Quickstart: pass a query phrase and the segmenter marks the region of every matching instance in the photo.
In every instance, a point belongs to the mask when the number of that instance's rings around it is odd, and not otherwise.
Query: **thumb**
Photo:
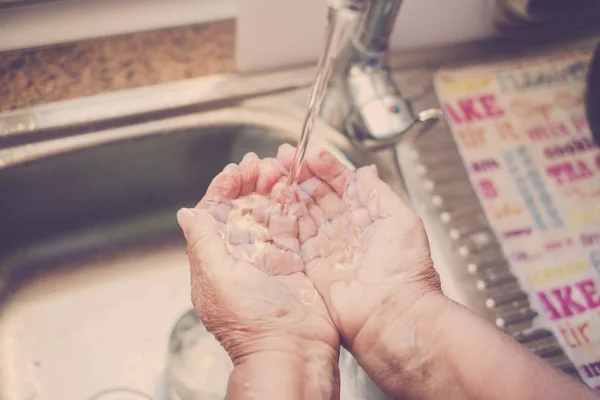
[[[366,207],[373,219],[377,219],[394,215],[404,215],[407,213],[413,213],[412,209],[405,204],[399,196],[395,193],[391,187],[379,178],[377,170],[374,166],[360,168],[356,171],[358,194],[361,201]]]
[[[177,213],[177,220],[179,225],[182,230],[186,240],[190,245],[190,235],[196,223],[196,220],[203,217],[198,215],[198,209],[181,208]]]
[[[200,258],[209,264],[215,263],[219,264],[228,253],[227,248],[223,240],[223,235],[218,226],[217,222],[214,218],[207,210],[194,208],[195,209],[182,208],[177,214],[177,219],[179,224],[182,229],[187,242],[190,254]]]

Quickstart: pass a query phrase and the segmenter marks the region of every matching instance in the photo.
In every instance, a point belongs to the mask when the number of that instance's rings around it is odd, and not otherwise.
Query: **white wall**
[[[266,70],[312,62],[316,60],[322,44],[323,28],[325,22],[326,0],[70,0],[39,6],[0,10],[0,51],[38,46],[111,35],[238,17],[236,56],[239,70],[244,71]],[[493,34],[491,16],[494,0],[404,0],[392,39],[392,48],[396,50],[463,41],[487,37]]]
[[[316,60],[321,46],[326,9],[326,0],[240,0],[239,16],[237,34],[237,63],[240,71],[252,71],[269,69],[309,62]],[[398,17],[392,39],[392,49],[396,50],[465,41],[488,37],[494,34],[492,23],[492,12],[495,0],[405,0]]]
[[[0,10],[0,51],[46,45],[83,39],[127,33],[232,18],[237,14],[238,0],[73,0],[28,7]]]

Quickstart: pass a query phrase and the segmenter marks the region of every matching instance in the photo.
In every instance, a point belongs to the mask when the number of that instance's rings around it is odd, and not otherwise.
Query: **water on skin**
[[[317,298],[318,294],[316,290],[312,289],[300,289],[300,300],[302,304],[309,305],[313,304]]]
[[[270,255],[273,247],[280,243],[271,236],[270,223],[277,217],[286,216],[290,218],[291,226],[297,224],[298,218],[309,218],[306,204],[299,200],[298,187],[286,187],[283,205],[279,195],[271,198],[255,194],[246,196],[221,204],[212,204],[211,211],[218,223],[222,237],[229,251],[236,259],[247,261],[254,265],[266,265],[265,260]],[[333,273],[339,273],[341,279],[362,263],[364,243],[367,238],[363,228],[350,218],[351,212],[367,207],[359,201],[357,191],[349,190],[343,198],[347,213],[333,221],[326,220],[318,226],[318,235],[323,235],[323,240],[318,242],[316,250],[319,258],[312,263],[312,269],[327,268]],[[298,300],[307,306],[316,300],[318,296],[315,289],[299,289]],[[294,250],[287,247],[283,249],[293,252],[293,260],[303,263],[301,246]],[[350,187],[356,182],[350,182]],[[281,273],[276,271],[272,274]]]
[[[262,196],[256,195],[248,195],[232,201],[230,210],[222,221],[221,230],[225,243],[230,253],[239,259],[255,264],[265,257],[271,243],[272,239],[267,226],[270,216],[280,210],[280,205]]]

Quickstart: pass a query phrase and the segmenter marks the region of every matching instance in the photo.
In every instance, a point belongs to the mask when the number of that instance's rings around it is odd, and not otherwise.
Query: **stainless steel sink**
[[[253,151],[262,157],[275,155],[279,144],[297,141],[299,119],[255,107],[233,107],[100,130],[11,149],[12,157],[0,171],[0,227],[2,234],[0,255],[0,400],[40,399],[144,399],[165,400],[183,394],[182,400],[204,399],[194,387],[186,387],[186,374],[195,373],[193,369],[181,369],[181,360],[205,351],[200,361],[214,362],[207,349],[217,349],[217,361],[227,364],[227,355],[206,332],[198,334],[206,344],[203,348],[173,351],[181,325],[171,333],[178,319],[190,309],[189,274],[184,242],[175,219],[176,210],[184,206],[193,206],[203,195],[211,179],[229,162],[239,162],[245,153]],[[347,399],[362,398],[356,391],[367,390],[371,399],[380,394],[348,354],[344,353],[342,361]],[[347,165],[360,165],[377,161],[345,145],[335,131],[323,127],[318,142],[334,151]],[[196,318],[196,332],[204,331]],[[226,371],[218,377],[226,383]]]

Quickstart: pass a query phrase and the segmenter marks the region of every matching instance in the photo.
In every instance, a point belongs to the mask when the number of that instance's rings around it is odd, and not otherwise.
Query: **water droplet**
[[[337,261],[333,261],[333,269],[337,271],[340,271],[347,270],[347,266]]]
[[[363,231],[361,227],[357,225],[355,225],[354,228],[354,232],[357,238],[362,237],[364,232]]]
[[[300,292],[300,301],[301,303],[306,305],[310,305],[314,303],[317,297],[317,291],[313,289],[309,289],[309,290],[305,289],[301,289]]]

